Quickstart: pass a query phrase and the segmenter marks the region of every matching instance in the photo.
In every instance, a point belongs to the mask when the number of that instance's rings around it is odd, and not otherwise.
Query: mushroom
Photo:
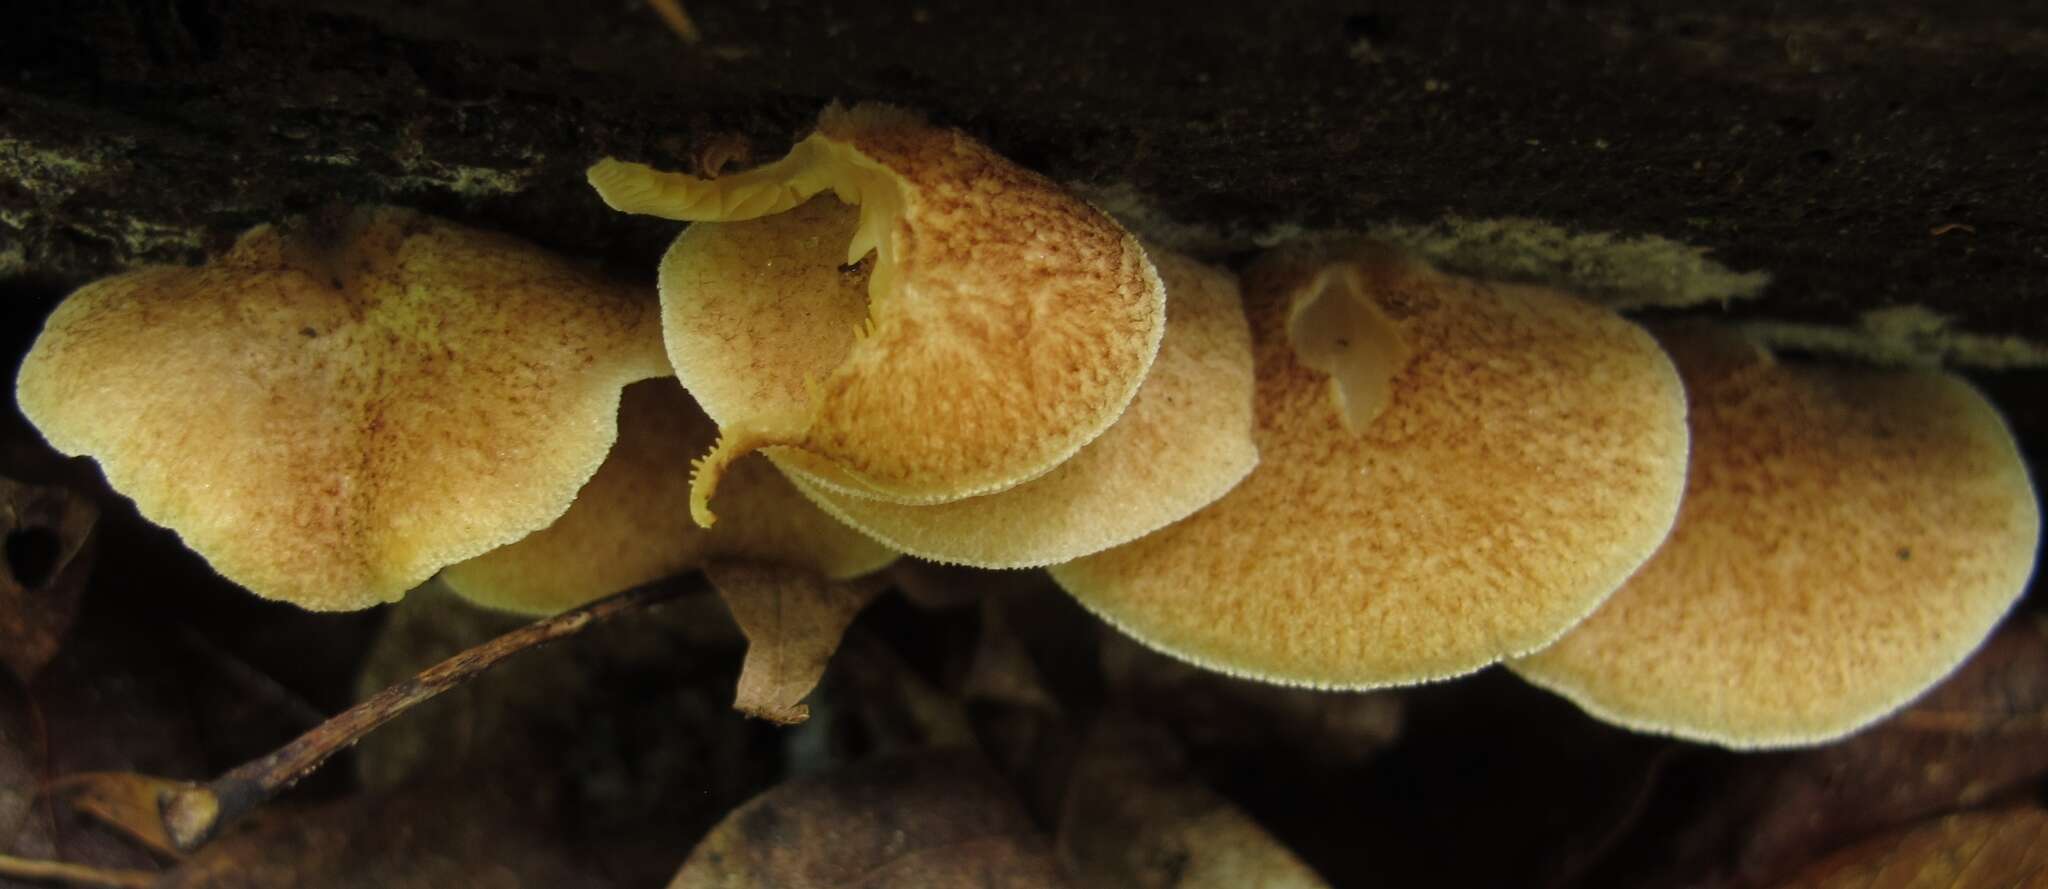
[[[1002,490],[1044,474],[1098,436],[1124,411],[1151,365],[1163,331],[1164,288],[1136,240],[1105,215],[963,135],[890,107],[826,108],[815,131],[779,162],[710,181],[607,159],[590,168],[589,180],[608,204],[623,211],[699,221],[680,236],[661,263],[664,332],[675,371],[723,433],[700,467],[691,511],[710,525],[709,499],[725,471],[742,455],[765,447],[777,463],[820,489],[903,503],[943,502]]]
[[[1086,606],[1148,646],[1224,673],[1281,683],[1336,688],[1366,688],[1451,677],[1546,645],[1596,607],[1651,553],[1670,527],[1684,480],[1686,445],[1683,392],[1671,365],[1651,336],[1611,311],[1554,291],[1457,279],[1370,245],[1330,242],[1271,253],[1246,273],[1245,288],[1256,359],[1257,469],[1228,495],[1188,518],[1132,543],[1052,568],[1054,577]]]
[[[1761,347],[1729,330],[1687,325],[1659,332],[1683,376],[1692,404],[1692,470],[1675,531],[1654,557],[1592,617],[1543,652],[1511,663],[1513,671],[1605,720],[1635,729],[1744,749],[1822,743],[1853,732],[1901,707],[1949,673],[1981,643],[2027,585],[2038,546],[2040,515],[2023,460],[1998,413],[1964,381],[1937,372],[1854,370],[1780,363]]]
[[[667,373],[652,302],[519,241],[394,208],[366,208],[296,226],[260,226],[243,235],[227,254],[203,268],[147,268],[89,284],[59,305],[20,368],[17,402],[58,451],[96,457],[112,486],[133,499],[144,516],[175,531],[222,574],[258,594],[318,610],[356,609],[395,599],[442,567],[520,538],[560,517],[613,443],[620,389],[631,381]]]
[[[732,517],[710,530],[698,528],[688,515],[689,471],[682,455],[699,453],[715,440],[715,427],[673,378],[638,382],[626,389],[620,410],[618,443],[570,508],[557,522],[518,541],[445,569],[440,577],[455,593],[484,606],[530,614],[556,613],[611,593],[722,559],[760,560],[799,566],[832,579],[845,579],[880,570],[897,556],[893,551],[832,519],[803,498],[782,474],[764,460],[741,461],[726,482],[726,498],[737,505]]]
[[[1185,516],[1220,497],[1241,481],[1258,461],[1251,437],[1253,380],[1250,338],[1235,278],[1187,258],[1148,247],[1168,291],[1168,323],[1156,362],[1130,406],[1108,431],[1046,475],[1001,492],[942,504],[906,505],[840,494],[797,477],[797,485],[827,512],[899,550],[929,559],[984,568],[1034,567],[1066,561],[1135,539]]]

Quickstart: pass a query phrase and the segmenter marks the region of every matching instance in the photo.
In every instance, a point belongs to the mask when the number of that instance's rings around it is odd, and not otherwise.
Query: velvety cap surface
[[[610,204],[623,210],[701,221],[682,235],[662,263],[664,328],[676,372],[721,427],[722,439],[701,470],[697,514],[708,520],[707,498],[727,465],[749,450],[778,447],[778,461],[822,488],[910,504],[941,502],[1002,490],[1043,474],[1101,434],[1126,408],[1153,361],[1164,326],[1164,288],[1136,240],[1107,216],[960,133],[889,108],[827,109],[815,132],[780,162],[706,181],[609,160],[592,167],[589,179]]]
[[[116,489],[133,499],[144,516],[174,530],[222,574],[261,595],[323,610],[359,608],[395,599],[442,567],[522,537],[560,516],[612,446],[620,389],[631,381],[666,373],[653,298],[586,273],[523,242],[388,207],[288,227],[262,226],[246,234],[228,254],[204,268],[149,268],[93,283],[72,294],[54,313],[21,369],[16,392],[22,409],[58,450],[95,457]]]
[[[513,543],[443,570],[442,580],[461,596],[484,606],[530,614],[554,613],[721,558],[756,560],[803,567],[835,580],[877,571],[895,558],[896,553],[824,514],[800,495],[784,475],[764,459],[742,460],[727,479],[724,498],[735,509],[713,529],[701,528],[688,517],[689,456],[700,453],[715,439],[715,428],[673,378],[642,381],[627,388],[620,411],[618,442],[566,514],[548,527]]]
[[[988,568],[1021,568],[1065,561],[1129,541],[1179,519],[1222,496],[1249,473],[1258,460],[1252,440],[1252,359],[1249,333],[1236,280],[1227,273],[1155,248],[1150,251],[1168,291],[1167,329],[1157,358],[1131,406],[1108,431],[1049,473],[1005,491],[941,504],[909,506],[837,493],[796,478],[800,487],[827,511],[900,550],[929,559]]]
[[[1970,386],[1951,375],[1781,364],[1760,348],[1725,330],[1687,325],[1662,332],[1691,395],[1693,451],[1690,479],[1676,529],[1655,556],[1591,618],[1544,652],[1511,664],[1517,673],[1578,703],[1596,716],[1636,729],[1741,747],[1782,746],[1830,740],[1869,724],[1903,705],[1947,674],[1978,646],[2027,585],[2039,541],[2039,508],[2014,441],[1997,412]]]
[[[1683,399],[1677,375],[1652,337],[1610,311],[1559,293],[1458,279],[1364,245],[1303,246],[1270,255],[1247,272],[1245,290],[1256,356],[1258,468],[1225,498],[1157,534],[1053,569],[1054,576],[1086,606],[1152,647],[1214,669],[1280,683],[1359,688],[1451,677],[1547,644],[1592,610],[1648,556],[1670,527],[1683,483],[1686,448]]]

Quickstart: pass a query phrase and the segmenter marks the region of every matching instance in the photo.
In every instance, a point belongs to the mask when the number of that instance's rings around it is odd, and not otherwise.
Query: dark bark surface
[[[1265,232],[1527,216],[1582,231],[1661,236],[1707,249],[1726,266],[1772,274],[1763,297],[1730,305],[1729,315],[1846,325],[1870,309],[1921,305],[1953,320],[1956,331],[2048,340],[2048,6],[1986,0],[1733,2],[1334,0],[1198,5],[1173,2],[996,4],[787,2],[686,3],[701,39],[686,42],[644,4],[511,0],[25,0],[0,31],[0,285],[19,344],[69,287],[139,262],[197,261],[249,226],[335,201],[394,202],[515,233],[645,280],[673,224],[609,212],[583,183],[583,168],[608,153],[685,170],[740,145],[739,164],[776,158],[829,100],[883,99],[922,109],[1057,179],[1131,194],[1156,217],[1221,233],[1219,252],[1250,250]],[[2048,441],[2048,371],[1978,375],[2028,442]]]
[[[750,2],[686,4],[703,38],[689,45],[640,4],[512,0],[122,0],[28,0],[0,35],[0,153],[16,176],[0,185],[0,236],[20,244],[13,272],[66,286],[140,260],[191,260],[248,225],[335,199],[398,201],[516,231],[562,249],[642,269],[669,226],[616,217],[591,198],[580,171],[607,153],[687,168],[698,151],[735,133],[752,138],[755,160],[776,156],[830,98],[895,100],[972,131],[1016,159],[1065,181],[1128,185],[1177,220],[1250,232],[1283,223],[1319,228],[1462,217],[1535,216],[1579,229],[1658,235],[1706,247],[1731,267],[1773,272],[1768,296],[1746,312],[1837,322],[1868,308],[1919,303],[1955,317],[1961,329],[2048,337],[2048,22],[2048,9],[2021,3],[1685,2],[1289,2],[1195,5],[1172,2],[1003,4]]]

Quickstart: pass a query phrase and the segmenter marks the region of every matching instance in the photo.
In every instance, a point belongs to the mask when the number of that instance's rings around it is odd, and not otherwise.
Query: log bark
[[[1577,231],[1660,236],[1707,249],[1723,265],[1773,276],[1762,298],[1731,306],[1732,315],[1845,325],[1871,309],[1919,305],[1952,320],[1954,330],[2048,343],[2048,6],[1987,0],[1915,0],[1877,5],[1839,0],[1528,0],[1451,4],[1430,0],[1289,0],[1267,3],[1059,0],[1024,5],[904,1],[682,3],[696,36],[688,41],[646,4],[519,0],[28,0],[11,4],[0,50],[0,281],[39,298],[140,261],[196,261],[250,225],[336,200],[397,202],[521,235],[645,279],[672,225],[609,213],[583,184],[583,167],[608,153],[685,169],[740,145],[754,162],[778,156],[827,100],[884,99],[969,130],[1026,165],[1207,237],[1210,252],[1245,251],[1288,231],[1531,216]]]

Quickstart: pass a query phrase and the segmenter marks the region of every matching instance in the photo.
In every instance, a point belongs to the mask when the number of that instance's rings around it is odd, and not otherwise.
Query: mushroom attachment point
[[[111,485],[134,500],[142,515],[175,531],[221,574],[260,595],[323,611],[360,608],[395,599],[442,567],[523,537],[560,517],[613,444],[620,391],[630,381],[666,374],[654,302],[519,241],[386,206],[252,229],[225,255],[203,268],[149,267],[86,285],[57,307],[23,364],[16,384],[19,406],[59,451],[97,458]]]
[[[637,382],[626,389],[620,410],[618,442],[565,515],[553,524],[517,542],[444,569],[440,578],[457,594],[482,606],[528,614],[551,614],[719,559],[755,560],[795,566],[837,581],[877,571],[895,559],[896,553],[830,517],[806,500],[775,467],[763,461],[742,461],[728,480],[725,497],[736,509],[714,529],[700,529],[688,516],[690,477],[685,456],[708,448],[716,436],[711,423],[673,378]]]
[[[1347,430],[1360,435],[1386,409],[1392,397],[1393,378],[1412,356],[1393,321],[1370,299],[1359,267],[1342,263],[1325,269],[1294,299],[1288,313],[1287,334],[1300,364],[1327,375],[1332,399]]]
[[[1137,241],[1106,215],[960,133],[889,107],[826,108],[814,132],[778,162],[737,174],[706,180],[608,159],[590,168],[589,181],[614,209],[698,222],[680,236],[660,264],[664,335],[675,372],[723,432],[699,469],[691,512],[709,525],[709,498],[734,460],[757,449],[814,487],[852,496],[903,503],[939,503],[1000,491],[1045,474],[1097,437],[1124,412],[1152,364],[1164,327],[1164,288]]]
[[[1232,275],[1158,248],[1148,248],[1168,292],[1168,322],[1157,359],[1127,411],[1105,433],[1047,474],[1004,491],[941,504],[912,505],[855,497],[798,479],[798,487],[831,514],[897,549],[927,559],[984,568],[1026,568],[1063,562],[1133,540],[1181,518],[1224,495],[1248,474],[1259,458],[1252,440],[1252,361],[1250,337],[1237,282]]]
[[[1086,606],[1143,643],[1196,664],[1254,679],[1316,687],[1365,688],[1449,678],[1546,645],[1595,608],[1652,552],[1671,526],[1683,484],[1687,444],[1683,392],[1671,364],[1649,334],[1608,310],[1554,291],[1458,279],[1368,244],[1323,243],[1275,251],[1248,269],[1244,283],[1255,354],[1257,468],[1229,494],[1186,519],[1126,545],[1052,568],[1053,576]]]
[[[2039,507],[2023,461],[1999,413],[1966,383],[1945,373],[1837,368],[1783,363],[1735,331],[1687,324],[1658,333],[1680,368],[1691,401],[1692,467],[1677,525],[1666,543],[1599,611],[1553,646],[1509,665],[1526,680],[1567,697],[1598,718],[1635,729],[1739,748],[1785,747],[1831,741],[1875,722],[1934,685],[1976,649],[2025,588],[2035,562],[2040,532]]]

